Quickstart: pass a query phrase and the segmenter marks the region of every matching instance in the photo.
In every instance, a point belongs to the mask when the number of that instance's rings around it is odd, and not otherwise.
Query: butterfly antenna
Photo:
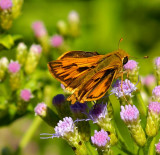
[[[123,38],[121,38],[118,43],[118,49],[120,49],[120,44],[123,40]]]
[[[58,137],[55,135],[54,134],[50,134],[50,133],[42,133],[42,134],[40,134],[41,136],[46,136],[46,137],[40,137],[40,139],[49,139],[49,138]],[[48,136],[48,137],[47,137]]]
[[[142,58],[133,57],[135,56],[130,56],[130,58],[136,59],[149,59],[151,57],[147,56],[143,56],[143,57],[144,58],[140,57]]]

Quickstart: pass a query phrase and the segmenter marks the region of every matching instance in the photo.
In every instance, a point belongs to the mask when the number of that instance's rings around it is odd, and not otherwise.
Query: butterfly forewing
[[[93,69],[96,65],[97,67],[97,61],[103,57],[104,57],[103,55],[99,55],[90,57],[83,58],[84,57],[84,53],[82,58],[72,58],[67,56],[68,57],[59,60],[49,62],[48,65],[50,73],[57,79],[62,83],[63,83],[68,90],[72,90],[78,87],[79,83],[73,81],[75,80],[79,82],[80,82],[80,79],[84,79],[82,77],[89,71]],[[87,54],[86,54],[87,56],[89,55]],[[88,53],[90,52],[85,52]],[[65,55],[63,56],[65,57]]]

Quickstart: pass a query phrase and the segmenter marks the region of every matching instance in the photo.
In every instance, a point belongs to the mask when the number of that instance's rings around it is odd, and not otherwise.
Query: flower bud
[[[12,7],[13,5],[11,0],[1,0],[0,3],[0,22],[1,20],[0,24],[3,29],[8,30],[12,25],[13,20],[12,13]]]
[[[148,115],[147,119],[146,132],[148,136],[152,137],[156,135],[159,129],[160,121],[160,103],[158,102],[151,102],[148,107]]]
[[[19,43],[17,48],[16,51],[16,58],[21,65],[24,65],[26,60],[27,54],[27,46],[22,42],[20,43]]]
[[[42,21],[36,21],[32,24],[32,28],[37,39],[42,46],[44,51],[44,52],[48,53],[50,47],[49,46],[49,38],[48,33],[44,24]]]
[[[154,145],[156,146],[156,153],[159,154],[160,154],[160,142],[159,140],[158,144]]]
[[[74,115],[75,118],[84,118],[85,114],[86,113],[88,108],[87,103],[83,103],[77,102],[75,103],[70,106],[71,110]]]
[[[79,22],[79,16],[77,12],[75,11],[71,11],[68,16],[68,19],[69,23],[74,23],[78,24]]]
[[[92,120],[94,124],[95,123],[98,124],[100,127],[106,131],[110,132],[111,133],[110,136],[111,140],[110,143],[111,145],[115,145],[117,143],[117,139],[114,126],[113,125],[111,121],[111,119],[108,113],[107,108],[107,104],[95,104],[91,109],[89,112],[88,118]]]
[[[13,5],[11,0],[1,0],[0,3],[0,9],[5,10],[12,8],[12,4]]]
[[[55,35],[51,37],[51,46],[57,48],[61,46],[62,46],[63,42],[63,37],[59,35]]]
[[[110,137],[109,137],[107,132],[102,129],[100,129],[102,130],[98,132],[96,129],[94,132],[94,136],[91,137],[91,140],[94,145],[99,149],[99,152],[107,153],[108,155],[111,154],[110,145]]]
[[[47,31],[45,27],[43,22],[41,21],[36,21],[32,24],[32,28],[36,37],[38,38],[45,37],[43,36],[47,35]]]
[[[160,84],[160,57],[157,57],[155,60],[156,72],[158,83],[159,86]]]
[[[37,66],[41,55],[42,49],[40,45],[33,44],[30,48],[30,50],[27,57],[25,65],[25,72],[28,74],[30,74],[34,72]]]
[[[57,115],[43,102],[38,104],[37,105],[34,110],[35,111],[35,115],[37,115],[41,117],[47,124],[53,127],[56,125],[59,119]]]
[[[57,27],[57,28],[60,34],[64,36],[68,35],[67,34],[68,29],[67,31],[67,25],[65,21],[61,20],[59,22],[58,20]]]
[[[0,60],[0,82],[5,78],[7,67],[8,69],[8,63],[9,63],[7,58],[6,57],[2,57]]]
[[[11,0],[13,1],[12,14],[12,15],[14,19],[18,17],[21,13],[21,9],[23,4],[23,0]]]
[[[80,32],[79,31],[79,16],[77,12],[75,11],[71,11],[68,16],[69,26],[69,31],[71,36],[73,37],[77,37],[78,36]]]
[[[22,114],[26,112],[28,105],[29,102],[32,97],[33,97],[31,91],[28,89],[25,89],[21,90],[20,94],[20,98],[18,102],[17,103],[17,112],[20,114]]]
[[[120,114],[121,118],[127,126],[130,131],[131,134],[136,143],[140,146],[144,146],[144,145],[146,142],[146,137],[142,127],[140,123],[139,114],[139,112],[135,105],[131,106],[132,105],[124,105],[126,106],[121,106],[121,110]]]
[[[19,89],[21,84],[21,80],[20,69],[21,68],[20,64],[16,61],[11,61],[8,66],[9,76],[10,79],[9,80],[11,88],[13,91]]]
[[[64,95],[63,94],[59,94],[55,96],[54,97],[52,101],[52,102],[55,107],[57,111],[59,116],[61,117],[59,118],[62,118],[66,116],[71,116],[71,113],[69,105],[66,100]]]
[[[136,84],[138,81],[138,73],[139,75],[138,70],[138,66],[137,62],[133,60],[130,60],[123,66],[124,70],[125,70],[129,72],[129,77],[128,78],[132,83]]]
[[[143,78],[142,79],[142,83],[144,86],[146,90],[149,94],[151,94],[153,89],[156,85],[156,79],[154,75],[151,74]]]
[[[22,100],[28,102],[32,97],[31,91],[28,89],[25,89],[21,90],[20,96]]]
[[[153,89],[152,94],[152,100],[155,101],[160,102],[160,85],[158,86],[157,86]]]
[[[88,109],[87,103],[83,103],[77,102],[74,104],[70,105],[70,108],[75,119],[77,119],[77,121],[80,119],[86,119],[86,115],[85,114],[87,113],[87,109]],[[85,121],[81,121],[77,123],[78,128],[79,132],[79,133],[84,141],[88,141],[90,137],[90,127],[89,122]]]

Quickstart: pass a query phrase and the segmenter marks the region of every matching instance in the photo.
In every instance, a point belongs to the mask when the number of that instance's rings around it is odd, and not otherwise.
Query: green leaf
[[[142,127],[145,128],[146,126],[146,122],[147,108],[144,102],[143,101],[143,100],[141,96],[140,92],[137,92],[133,98],[133,102],[135,106],[139,109],[140,114],[141,122]]]
[[[16,35],[12,36],[8,34],[6,35],[0,35],[0,45],[1,45],[6,48],[8,49],[12,49],[11,48],[14,44],[16,40],[18,40],[22,38],[21,35]]]
[[[155,136],[150,144],[149,148],[148,149],[148,155],[156,155],[155,148],[155,144],[157,144],[160,138],[160,129],[158,133],[156,136]]]
[[[6,48],[10,49],[14,44],[14,41],[11,35],[1,35],[0,38],[0,44]]]
[[[85,144],[87,148],[87,151],[89,155],[98,155],[98,153],[95,147],[92,146],[90,142],[86,142]]]
[[[118,100],[114,95],[110,95],[109,98],[112,104],[114,113],[114,118],[117,129],[117,131],[116,129],[119,139],[121,139],[123,147],[127,146],[126,147],[126,149],[131,152],[134,153],[136,150],[134,146],[135,146],[135,145],[132,139],[127,127],[121,119],[120,116],[120,104]]]

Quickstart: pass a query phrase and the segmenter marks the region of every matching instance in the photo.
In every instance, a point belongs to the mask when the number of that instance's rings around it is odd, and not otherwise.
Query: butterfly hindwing
[[[108,68],[108,69],[100,71],[97,73],[90,79],[85,83],[83,85],[83,87],[82,87],[69,97],[68,100],[72,101],[72,105],[74,102],[74,98],[75,98],[79,101],[83,103],[85,101],[91,101],[96,100],[104,96],[108,89],[109,89],[112,82],[113,81],[117,71],[115,68]]]

